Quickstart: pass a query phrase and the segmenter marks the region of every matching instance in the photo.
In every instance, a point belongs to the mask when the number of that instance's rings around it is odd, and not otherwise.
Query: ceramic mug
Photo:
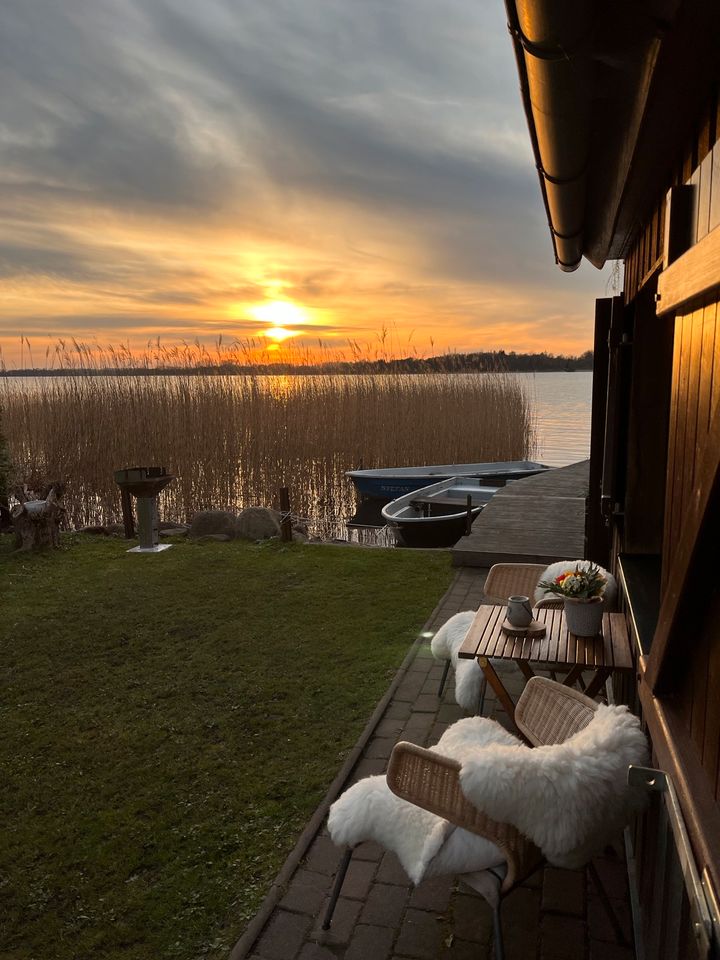
[[[533,618],[532,608],[528,596],[512,596],[508,598],[507,613],[507,619],[512,626],[519,627],[528,627]]]

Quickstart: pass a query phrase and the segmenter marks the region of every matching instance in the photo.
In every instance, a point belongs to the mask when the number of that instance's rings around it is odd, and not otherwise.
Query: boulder
[[[188,534],[189,539],[198,539],[209,536],[225,536],[229,539],[233,539],[236,535],[236,528],[237,518],[230,512],[217,510],[199,511],[193,518]]]
[[[254,541],[267,539],[280,536],[281,531],[280,520],[280,515],[277,511],[263,507],[248,507],[241,511],[237,518],[235,528],[237,537]]]
[[[188,527],[184,526],[163,526],[159,531],[159,537],[184,536],[188,535]]]
[[[194,538],[199,542],[211,542],[215,541],[220,542],[225,542],[229,541],[234,538],[227,534],[205,534],[200,537]]]

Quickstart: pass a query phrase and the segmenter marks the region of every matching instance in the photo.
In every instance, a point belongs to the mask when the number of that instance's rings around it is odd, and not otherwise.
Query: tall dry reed
[[[178,478],[160,497],[163,517],[185,521],[199,510],[212,508],[236,511],[250,504],[274,505],[279,486],[290,487],[294,513],[311,519],[320,532],[352,511],[353,490],[343,473],[363,463],[364,467],[524,459],[534,454],[535,432],[531,406],[518,379],[508,374],[338,375],[305,375],[285,376],[202,374],[92,376],[83,370],[69,369],[63,377],[0,378],[0,398],[9,448],[17,479],[32,485],[61,478],[67,483],[66,504],[72,526],[118,521],[121,503],[112,472],[127,466],[156,464],[168,467]]]

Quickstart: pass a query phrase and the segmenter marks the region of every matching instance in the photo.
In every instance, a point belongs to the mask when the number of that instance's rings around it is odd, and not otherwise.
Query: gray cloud
[[[90,279],[91,273],[85,266],[81,258],[73,251],[53,246],[51,237],[47,237],[35,245],[19,245],[8,242],[0,242],[0,279],[29,275],[62,276],[80,281]],[[93,279],[98,279],[98,273],[93,273]]]
[[[153,339],[154,335],[147,331],[154,331],[163,338],[174,337],[191,342],[200,328],[202,341],[213,342],[221,335],[226,344],[239,340],[263,339],[263,330],[272,325],[249,319],[240,319],[229,322],[220,322],[207,318],[199,324],[196,319],[186,320],[153,314],[131,313],[89,313],[36,315],[32,318],[7,316],[3,332],[6,336],[19,338],[23,336],[50,338],[57,336],[58,330],[71,328],[76,335],[93,338],[89,335],[96,333],[107,343],[107,335],[120,327],[129,334]],[[308,323],[294,323],[292,328],[300,333],[297,342],[311,342],[325,336],[326,328]],[[360,327],[334,324],[331,329],[333,334],[351,336],[357,334]]]
[[[194,333],[198,326],[197,321],[185,321],[153,314],[113,312],[103,313],[71,313],[65,314],[38,314],[31,317],[8,315],[3,332],[8,336],[22,336],[53,337],[58,335],[58,331],[69,329],[78,334],[87,335],[94,333],[108,334],[118,329],[124,330],[132,334],[140,331],[144,335],[147,330],[170,331],[189,337]]]

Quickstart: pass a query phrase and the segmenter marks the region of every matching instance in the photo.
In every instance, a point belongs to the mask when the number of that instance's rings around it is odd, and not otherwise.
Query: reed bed
[[[68,369],[62,377],[0,378],[0,402],[15,480],[35,487],[61,478],[67,485],[65,502],[72,527],[119,521],[120,496],[112,472],[130,465],[165,465],[178,478],[161,496],[162,518],[186,522],[196,511],[213,508],[237,511],[247,505],[275,505],[278,487],[289,486],[294,514],[310,519],[314,531],[326,535],[353,510],[353,488],[343,473],[357,467],[526,459],[535,449],[535,427],[530,403],[519,381],[509,373],[267,376],[259,372],[245,375],[221,373],[212,373],[89,375],[87,370]]]

